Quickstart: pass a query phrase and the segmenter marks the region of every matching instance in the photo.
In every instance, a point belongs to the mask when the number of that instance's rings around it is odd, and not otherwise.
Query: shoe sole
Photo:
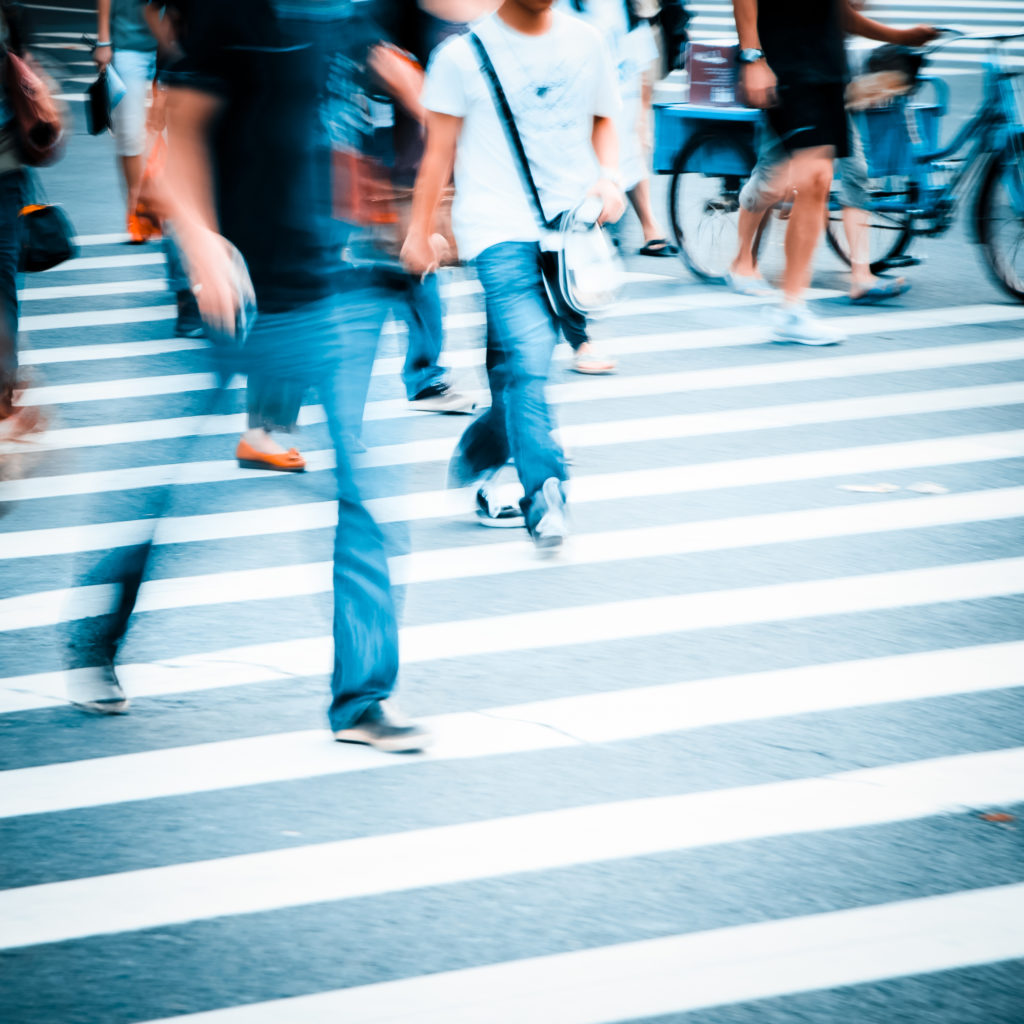
[[[437,405],[425,404],[421,401],[414,400],[409,402],[410,407],[417,411],[432,412],[441,414],[456,415],[471,415],[477,410],[476,402],[469,406],[451,407],[446,407],[442,405]]]
[[[349,730],[342,730],[333,734],[336,742],[368,746],[386,753],[412,753],[425,751],[432,743],[432,737],[424,735],[415,740],[397,738],[389,740],[370,740],[359,735],[345,735]]]
[[[477,518],[478,522],[481,526],[489,528],[507,529],[512,528],[521,528],[525,527],[525,516],[520,514],[512,516],[502,517],[493,517],[477,512]]]
[[[769,340],[774,344],[801,345],[812,347],[825,347],[840,345],[845,339],[814,340],[778,337],[774,337]]]
[[[130,701],[125,698],[120,699],[73,702],[75,706],[85,711],[97,714],[111,716],[127,714],[130,708]]]
[[[306,468],[305,465],[296,467],[276,466],[272,464],[257,460],[237,459],[240,468],[265,470],[276,472],[286,472],[293,473],[304,472]]]

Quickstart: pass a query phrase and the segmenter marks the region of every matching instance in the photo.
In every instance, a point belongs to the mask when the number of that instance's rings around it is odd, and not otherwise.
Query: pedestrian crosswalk
[[[388,1021],[397,1024],[622,1024],[643,1019],[701,1024],[907,1020],[1016,1024],[1024,997],[1019,817],[1024,804],[1024,618],[1023,310],[978,287],[962,294],[852,314],[828,288],[812,300],[851,335],[843,348],[810,352],[765,345],[764,302],[689,283],[675,267],[634,275],[625,302],[593,327],[622,363],[614,378],[573,378],[559,352],[550,388],[572,464],[573,540],[559,559],[539,559],[524,536],[476,528],[471,494],[443,489],[444,465],[466,420],[411,413],[401,395],[402,326],[389,323],[375,366],[361,458],[377,520],[410,535],[391,572],[404,593],[400,702],[438,737],[430,753],[406,758],[333,743],[322,721],[329,667],[333,458],[319,408],[304,406],[299,441],[310,467],[300,478],[241,470],[230,456],[245,415],[240,381],[214,416],[199,417],[213,381],[200,369],[200,343],[174,337],[158,252],[122,248],[120,235],[83,237],[79,260],[24,282],[25,359],[50,424],[35,442],[6,448],[0,490],[0,818],[3,831],[0,944],[11,980],[0,988],[0,1019],[25,1024],[192,1021],[219,1024]],[[80,578],[80,566],[150,534],[140,499],[164,484],[172,496],[119,671],[134,708],[123,720],[86,718],[67,703],[88,670],[66,657],[67,627],[110,605],[110,580]],[[468,273],[446,281],[449,362],[461,388],[483,392],[480,293]],[[945,1014],[965,990],[976,1003],[974,1017]]]

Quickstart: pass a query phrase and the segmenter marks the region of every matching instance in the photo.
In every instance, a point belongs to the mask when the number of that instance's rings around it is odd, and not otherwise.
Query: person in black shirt
[[[226,242],[233,243],[247,264],[258,312],[243,351],[250,378],[274,382],[284,393],[318,389],[336,454],[339,515],[334,552],[334,662],[328,718],[336,739],[394,751],[422,750],[430,738],[423,728],[396,722],[384,703],[394,688],[398,671],[397,624],[383,537],[362,502],[354,477],[350,441],[358,432],[378,338],[390,302],[372,267],[344,265],[341,255],[356,224],[346,220],[358,199],[356,178],[373,135],[372,110],[368,102],[365,62],[380,33],[365,15],[366,6],[349,0],[205,0],[191,7],[183,57],[168,74],[168,200],[196,298],[209,333],[226,345],[236,335],[247,283]],[[80,703],[95,711],[122,713],[128,702],[113,673],[113,662],[145,570],[148,545],[142,545],[119,568],[121,603],[112,615],[79,632],[77,655],[101,669],[101,686]]]
[[[845,33],[911,46],[921,45],[936,36],[934,30],[924,25],[902,31],[890,29],[861,15],[847,0],[733,0],[740,52],[742,90],[749,104],[766,110],[769,122],[790,160],[776,175],[777,198],[794,195],[786,236],[786,265],[782,283],[783,301],[775,327],[774,341],[815,345],[835,344],[843,339],[838,332],[809,314],[802,300],[808,286],[813,255],[823,229],[835,158],[849,154],[849,145],[844,90],[848,75],[844,44]],[[760,218],[760,211],[741,210],[740,239]],[[741,244],[741,258],[733,265],[732,277],[742,280],[751,271],[742,264],[744,248]]]

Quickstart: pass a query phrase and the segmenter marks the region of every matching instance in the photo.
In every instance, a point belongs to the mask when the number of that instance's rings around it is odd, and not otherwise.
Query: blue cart
[[[676,242],[687,266],[699,278],[712,282],[722,282],[735,251],[740,189],[752,170],[756,160],[756,134],[763,117],[762,111],[743,107],[705,106],[685,102],[654,106],[655,144],[653,162],[655,173],[672,174],[669,191],[669,218]]]

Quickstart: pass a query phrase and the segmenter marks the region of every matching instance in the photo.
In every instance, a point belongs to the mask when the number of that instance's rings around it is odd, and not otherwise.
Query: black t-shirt
[[[768,63],[782,85],[802,83],[841,83],[848,78],[841,10],[842,0],[758,0],[758,35]]]
[[[284,311],[324,298],[338,288],[342,272],[341,255],[347,234],[346,226],[334,217],[331,156],[336,148],[365,153],[373,134],[373,109],[367,98],[365,59],[380,35],[366,13],[369,5],[351,0],[204,0],[191,6],[184,42],[185,56],[165,77],[169,85],[211,92],[225,101],[211,134],[215,198],[221,232],[239,248],[248,265],[261,310]]]

